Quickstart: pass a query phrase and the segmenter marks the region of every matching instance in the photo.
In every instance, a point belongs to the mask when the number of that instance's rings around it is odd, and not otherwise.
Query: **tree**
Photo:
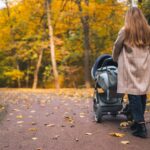
[[[58,90],[60,88],[59,83],[59,81],[57,67],[55,55],[55,51],[54,38],[53,29],[51,20],[51,16],[50,5],[51,0],[46,0],[46,5],[47,19],[49,32],[50,44],[49,44],[50,46],[51,58],[53,70],[53,72],[55,80],[55,85]]]
[[[4,87],[6,86],[13,87],[41,87],[52,88],[61,86],[62,87],[85,87],[85,81],[88,81],[87,87],[91,84],[90,79],[90,69],[98,56],[104,53],[111,53],[112,47],[119,30],[123,24],[124,16],[126,9],[125,5],[117,2],[116,0],[89,0],[55,0],[51,1],[45,0],[23,0],[13,5],[9,3],[9,14],[7,7],[1,10],[0,11],[0,78],[0,85]]]
[[[90,77],[89,62],[89,58],[90,48],[91,50],[90,45],[89,34],[90,30],[89,23],[89,16],[87,11],[84,15],[83,13],[82,6],[81,4],[82,0],[76,0],[76,2],[78,6],[79,11],[81,14],[81,16],[80,17],[83,29],[83,35],[84,39],[83,37],[84,47],[84,71],[85,83],[85,87],[88,88],[90,87]],[[88,8],[89,4],[89,0],[84,0],[84,3]]]

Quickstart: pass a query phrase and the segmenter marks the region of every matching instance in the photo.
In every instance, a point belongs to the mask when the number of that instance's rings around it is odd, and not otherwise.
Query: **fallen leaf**
[[[45,126],[50,127],[54,127],[56,125],[54,124],[45,124]]]
[[[18,112],[19,111],[21,110],[17,109],[13,109],[13,110]]]
[[[39,138],[35,137],[32,137],[32,140],[37,140]]]
[[[84,118],[85,117],[85,113],[80,113],[80,118]]]
[[[24,117],[21,115],[16,116],[17,119],[22,119]]]
[[[25,121],[18,121],[17,124],[21,124]]]
[[[121,141],[122,144],[130,144],[130,142],[128,141]]]
[[[5,108],[3,105],[1,108],[0,106],[0,110],[4,110]]]
[[[73,117],[69,116],[64,116],[65,120],[69,122],[69,123],[73,123],[74,122]]]
[[[37,123],[36,122],[32,122],[31,125],[36,125]]]
[[[124,137],[125,135],[126,134],[118,133],[110,133],[111,136],[118,137]]]
[[[30,128],[27,130],[31,131],[35,131],[33,132],[37,131],[37,128]]]
[[[150,106],[150,103],[147,103],[146,106]]]
[[[50,113],[47,113],[44,115],[49,116],[50,116]]]
[[[80,115],[80,118],[84,118],[85,116]]]
[[[59,136],[60,135],[56,135],[51,139],[57,140]]]
[[[77,143],[79,140],[78,138],[75,139]]]
[[[87,135],[92,135],[92,133],[84,133]]]
[[[37,111],[33,110],[29,112],[34,113]]]
[[[127,122],[122,122],[120,123],[120,127],[126,128],[125,127],[129,126],[129,123]]]

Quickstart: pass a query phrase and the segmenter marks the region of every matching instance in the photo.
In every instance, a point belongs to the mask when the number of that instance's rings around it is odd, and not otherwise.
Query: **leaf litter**
[[[113,132],[115,133],[110,133],[111,136],[118,137],[124,137],[126,135],[121,133],[115,132],[117,133]]]

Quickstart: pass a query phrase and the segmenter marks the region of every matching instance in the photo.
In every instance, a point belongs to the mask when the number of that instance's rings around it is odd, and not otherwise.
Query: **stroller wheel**
[[[95,112],[95,120],[97,123],[101,123],[102,121],[102,111],[100,106],[98,104],[98,106]]]

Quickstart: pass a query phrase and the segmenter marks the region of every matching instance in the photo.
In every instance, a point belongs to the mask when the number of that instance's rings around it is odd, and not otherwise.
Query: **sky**
[[[3,3],[2,0],[0,0],[0,9],[4,7],[5,7],[4,1]]]

